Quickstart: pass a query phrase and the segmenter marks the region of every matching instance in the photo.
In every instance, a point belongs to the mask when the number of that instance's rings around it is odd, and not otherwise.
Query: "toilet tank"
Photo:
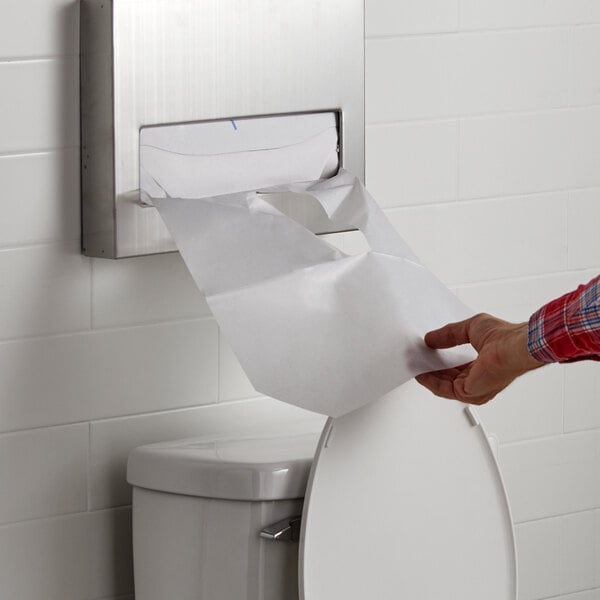
[[[135,593],[136,600],[295,600],[298,596],[298,544],[295,540],[295,527],[277,540],[261,537],[261,532],[275,523],[301,515],[305,490],[320,431],[314,429],[300,434],[230,439],[193,438],[143,446],[135,449],[129,457],[127,479],[133,487],[133,538]]]

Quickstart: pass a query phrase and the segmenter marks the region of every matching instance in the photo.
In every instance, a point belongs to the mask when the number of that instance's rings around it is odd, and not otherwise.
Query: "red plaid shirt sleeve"
[[[540,362],[567,362],[586,359],[600,360],[600,275],[588,283],[567,294],[548,303],[533,314],[529,319],[528,340],[528,348],[531,355]]]

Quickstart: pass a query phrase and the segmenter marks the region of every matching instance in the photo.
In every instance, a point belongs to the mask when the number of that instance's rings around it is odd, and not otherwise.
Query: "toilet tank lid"
[[[309,474],[321,431],[313,427],[312,431],[288,435],[220,438],[199,437],[142,446],[134,449],[128,458],[127,479],[131,485],[152,490],[200,497],[249,501],[263,501],[304,498]]]

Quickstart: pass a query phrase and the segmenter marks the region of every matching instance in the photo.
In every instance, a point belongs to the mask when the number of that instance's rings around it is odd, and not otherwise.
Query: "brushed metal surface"
[[[139,133],[141,126],[338,109],[341,115],[341,165],[364,179],[364,0],[81,0],[82,187],[84,251],[87,255],[117,258],[176,250],[157,211],[139,206]]]
[[[109,4],[87,1],[81,3],[80,75],[81,163],[82,229],[83,251],[89,256],[116,257],[115,235],[114,126],[113,117],[112,12]]]

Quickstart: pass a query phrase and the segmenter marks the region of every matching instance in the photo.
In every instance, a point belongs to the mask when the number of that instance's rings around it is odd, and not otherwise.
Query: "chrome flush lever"
[[[290,541],[295,542],[299,541],[301,524],[301,515],[296,515],[298,516],[289,517],[266,527],[260,531],[260,537],[266,539],[274,541]]]

